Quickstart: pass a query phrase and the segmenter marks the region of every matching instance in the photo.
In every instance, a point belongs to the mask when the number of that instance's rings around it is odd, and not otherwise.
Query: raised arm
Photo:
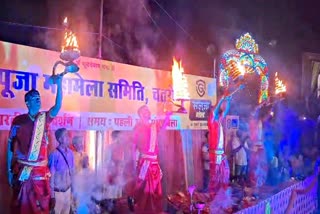
[[[62,104],[63,95],[62,88],[62,76],[57,76],[55,80],[57,82],[55,82],[57,86],[57,90],[55,104],[50,110],[50,112],[49,112],[51,117],[56,117],[58,114],[61,108]]]
[[[231,102],[232,97],[230,96],[225,98],[227,101],[227,103],[225,111],[223,113],[223,118],[227,116],[230,110]]]
[[[172,112],[166,112],[166,115],[163,123],[160,129],[160,131],[161,131],[165,130],[168,125],[170,121],[170,117],[172,114]]]
[[[218,120],[219,118],[219,111],[224,100],[224,97],[222,97],[218,103],[216,107],[213,112],[213,118],[211,119],[215,120]]]

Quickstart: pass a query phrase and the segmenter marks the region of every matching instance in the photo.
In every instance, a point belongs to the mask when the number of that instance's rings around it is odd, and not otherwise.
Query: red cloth
[[[151,132],[151,124],[145,124],[139,123],[135,126],[134,131],[134,138],[137,148],[138,149],[140,153],[151,155],[157,155],[158,153],[158,140],[156,140],[156,144],[153,152],[150,152],[149,150],[150,146]],[[158,133],[160,128],[158,124],[154,124],[156,125],[157,133]]]
[[[229,184],[230,174],[230,170],[228,162],[225,155],[223,153],[222,157],[222,161],[221,164],[216,164],[216,163],[218,156],[215,152],[218,148],[217,149],[218,145],[220,136],[220,128],[222,128],[222,126],[220,126],[220,122],[216,120],[214,120],[214,116],[212,110],[209,116],[208,120],[209,140],[208,138],[209,146],[210,170],[209,192],[216,192],[222,187],[227,187]]]
[[[208,129],[209,133],[208,138],[209,147],[210,155],[210,161],[214,161],[216,158],[214,153],[212,152],[217,149],[219,141],[220,135],[220,128],[222,128],[222,126],[220,126],[220,122],[216,120],[214,120],[214,116],[212,110],[208,118]]]
[[[212,192],[216,192],[221,188],[226,188],[229,186],[230,172],[229,163],[228,165],[228,160],[224,157],[221,163],[221,164],[210,163],[210,172],[209,191]]]
[[[162,199],[161,174],[161,170],[157,159],[147,159],[151,162],[148,169],[144,180],[137,178],[135,188],[135,198],[137,205],[136,213],[157,213],[162,211]],[[157,156],[158,152],[158,141],[156,141],[155,148],[153,152],[148,151],[150,147],[151,129],[151,125],[143,124],[138,124],[135,128],[135,137],[136,143],[140,153],[153,156]],[[146,159],[141,156],[138,161],[137,168],[137,175],[139,175],[141,168],[143,164]],[[159,129],[157,125],[157,133]]]
[[[154,163],[150,163],[146,176],[144,180],[142,180],[138,178],[136,184],[135,193],[135,197],[137,204],[137,210],[136,208],[137,213],[160,213],[162,210],[162,197],[161,176],[161,172],[159,164],[156,162]],[[138,172],[140,172],[141,167],[143,163],[143,159],[140,159],[138,165]]]
[[[40,181],[30,179],[26,181],[21,183],[19,182],[15,183],[13,188],[12,209],[11,213],[32,214],[45,214],[49,213],[50,188],[49,180],[38,180]]]
[[[44,177],[49,174],[49,170],[47,166],[41,167],[33,167],[30,177],[27,181],[23,182],[18,181],[19,174],[23,168],[23,165],[17,162],[17,159],[27,161],[34,129],[34,121],[31,120],[28,114],[23,114],[15,117],[12,123],[12,127],[15,126],[19,126],[16,136],[13,138],[11,151],[13,151],[12,170],[13,170],[14,178],[13,182],[14,184],[13,190],[14,194],[13,195],[12,202],[14,213],[33,214],[45,213],[49,213],[49,203],[50,195],[49,180],[41,180],[37,181],[32,179],[34,177]],[[48,155],[47,152],[47,131],[50,124],[54,119],[49,116],[49,112],[46,112],[46,121],[44,133],[37,162],[47,160]]]
[[[214,121],[209,124],[208,122],[209,135],[209,139],[208,140],[209,144],[209,148],[210,154],[209,153],[210,159],[210,161],[215,161],[215,154],[212,152],[217,149],[219,138],[220,129],[220,125],[218,121]]]

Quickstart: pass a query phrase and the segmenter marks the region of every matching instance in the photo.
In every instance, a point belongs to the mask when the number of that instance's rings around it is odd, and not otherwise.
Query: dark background
[[[227,50],[234,48],[235,40],[245,33],[249,31],[259,45],[260,53],[269,65],[270,77],[276,72],[286,83],[289,95],[299,96],[301,84],[302,52],[318,52],[320,46],[319,1],[275,0],[198,0],[104,0],[103,39],[103,59],[166,70],[170,70],[173,56],[181,59],[187,73],[206,76],[213,76],[213,57],[207,53],[207,45],[214,44],[217,48],[217,56]],[[81,51],[83,56],[98,57],[98,40],[100,9],[100,0],[9,0],[2,0],[0,11],[0,40],[59,51],[63,32],[61,23],[64,17],[68,16],[73,30],[77,33]],[[269,43],[276,40],[276,45]],[[37,26],[47,27],[51,29],[37,27]]]

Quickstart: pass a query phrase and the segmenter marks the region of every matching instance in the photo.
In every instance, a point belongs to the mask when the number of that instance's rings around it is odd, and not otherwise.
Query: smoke
[[[108,58],[120,60],[120,61],[141,66],[150,67],[155,67],[157,59],[157,55],[154,51],[156,45],[159,39],[159,33],[154,26],[151,19],[155,20],[150,9],[147,1],[123,0],[119,0],[108,6],[106,17],[107,22],[104,26],[106,27],[107,35],[112,41],[108,41],[104,47],[108,49],[106,51]]]
[[[84,169],[75,175],[74,182],[74,192],[76,201],[76,205],[75,209],[77,210],[77,213],[89,213],[89,210],[93,210],[94,206],[95,207],[93,203],[92,202],[91,198],[95,189],[96,179],[95,172],[90,170],[91,169]]]
[[[98,2],[87,0],[82,1],[74,1],[74,5],[72,5],[72,13],[71,17],[72,21],[72,30],[75,31],[78,38],[80,49],[84,55],[95,57],[97,57],[98,52],[97,51],[98,40],[96,34],[91,34],[94,32],[98,32],[99,26],[99,17],[100,13],[99,6]]]
[[[212,202],[210,202],[210,213],[223,213],[225,212],[221,210],[226,210],[231,208],[233,206],[234,202],[232,198],[232,192],[231,188],[227,188],[227,189],[220,188],[217,193]]]
[[[110,142],[104,150],[103,160],[101,166],[95,171],[89,168],[83,169],[78,173],[76,175],[74,181],[75,192],[77,200],[77,205],[78,213],[89,213],[88,210],[98,209],[94,204],[99,204],[101,209],[112,209],[114,199],[122,198],[125,196],[132,196],[135,174],[133,148],[126,143],[132,142],[132,136],[130,131],[127,132],[123,131],[114,131],[112,134],[112,142]],[[104,213],[102,210],[98,213]]]
[[[46,2],[48,10],[47,19],[47,26],[54,29],[42,31],[37,34],[33,37],[34,42],[42,42],[47,49],[59,51],[61,46],[64,33],[62,23],[64,18],[68,17],[69,26],[74,33],[75,31],[82,56],[97,57],[97,47],[98,35],[94,32],[98,32],[99,26],[99,13],[94,13],[91,11],[99,11],[99,7],[97,2],[92,1],[88,0],[81,1],[66,1],[58,0],[56,1],[48,1]]]

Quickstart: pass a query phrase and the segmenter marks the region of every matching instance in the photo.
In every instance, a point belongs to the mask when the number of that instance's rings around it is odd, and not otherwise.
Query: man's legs
[[[203,170],[203,192],[207,192],[208,190],[209,183],[210,179],[210,170]]]
[[[241,170],[241,165],[235,165],[235,179],[237,183],[239,183],[241,176],[241,172],[242,168]]]
[[[55,206],[55,214],[68,214],[70,213],[71,203],[71,189],[69,188],[70,189],[65,192],[55,192],[56,205]]]
[[[246,180],[247,176],[247,165],[241,165],[240,168],[240,174],[239,176],[240,180],[240,184],[243,185],[244,185],[247,179]]]

